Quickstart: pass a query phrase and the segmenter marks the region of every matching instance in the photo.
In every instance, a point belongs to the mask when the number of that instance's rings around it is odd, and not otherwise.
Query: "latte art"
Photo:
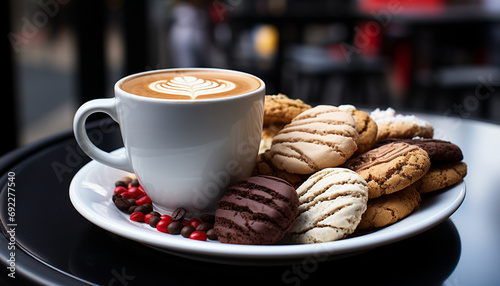
[[[176,69],[145,73],[128,77],[119,83],[119,87],[126,92],[136,95],[159,99],[174,100],[206,100],[237,96],[246,94],[257,90],[263,87],[262,82],[257,78],[251,75],[239,72],[216,69],[192,69]]]
[[[194,99],[198,96],[203,95],[215,94],[229,91],[235,88],[235,84],[229,81],[225,80],[211,80],[203,79],[192,76],[179,76],[169,80],[161,80],[154,82],[149,85],[149,88],[154,91],[162,93],[180,95],[185,95],[189,96]]]

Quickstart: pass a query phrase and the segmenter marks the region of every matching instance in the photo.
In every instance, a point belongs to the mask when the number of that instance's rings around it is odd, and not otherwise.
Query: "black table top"
[[[243,266],[209,263],[173,256],[111,233],[96,226],[85,219],[74,209],[69,199],[69,185],[76,172],[90,160],[78,147],[70,131],[21,148],[0,158],[0,204],[3,236],[0,236],[1,285],[89,285],[149,285],[153,284],[190,285],[210,282],[220,284],[311,285],[322,283],[361,285],[367,283],[390,285],[496,285],[500,282],[500,210],[497,206],[500,201],[500,173],[496,163],[500,161],[500,152],[497,147],[500,141],[500,126],[478,121],[431,115],[422,115],[435,126],[435,138],[450,140],[461,147],[468,167],[466,199],[456,213],[442,223],[425,232],[402,241],[343,258],[322,262],[307,260],[288,265],[272,266]],[[97,146],[109,151],[122,147],[118,127],[108,119],[90,124]],[[9,190],[11,181],[16,184]],[[13,272],[16,278],[8,277]]]

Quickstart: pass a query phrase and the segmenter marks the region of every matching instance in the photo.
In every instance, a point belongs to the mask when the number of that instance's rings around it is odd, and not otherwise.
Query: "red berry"
[[[136,198],[132,195],[132,194],[127,191],[128,192],[124,192],[121,194],[123,198],[128,199]]]
[[[161,215],[160,217],[162,221],[163,220],[173,221],[172,217],[169,215],[163,214],[165,215]]]
[[[145,217],[143,213],[141,212],[133,212],[130,216],[130,220],[138,222],[144,222],[144,217]]]
[[[185,219],[181,221],[184,226],[185,226],[189,225],[189,221]]]
[[[191,239],[203,241],[205,241],[207,240],[207,236],[205,232],[201,231],[195,231],[191,233],[189,237]]]
[[[139,188],[135,187],[132,187],[128,189],[128,192],[135,198],[139,198],[143,196],[144,194]]]
[[[192,227],[196,229],[198,225],[202,223],[202,221],[198,219],[194,218],[192,218],[189,222],[189,223]]]
[[[144,217],[144,222],[148,224],[149,224],[150,218],[155,215],[152,214],[150,213],[146,214]]]
[[[167,220],[165,219],[166,220],[161,220],[157,223],[156,227],[158,231],[165,233],[168,233],[168,226],[172,221]]]
[[[146,195],[144,196],[143,196],[136,200],[136,205],[151,204],[152,202],[150,198]]]
[[[127,188],[126,188],[122,186],[118,186],[114,189],[114,193],[117,194],[121,194],[128,191]]]

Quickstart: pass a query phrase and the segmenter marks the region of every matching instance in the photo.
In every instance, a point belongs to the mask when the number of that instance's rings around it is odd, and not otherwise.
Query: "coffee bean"
[[[134,210],[136,211],[143,212],[141,213],[145,214],[149,213],[153,211],[153,208],[151,204],[143,204],[139,206],[136,206],[138,207]]]
[[[129,214],[131,214],[137,210],[135,209],[139,207],[136,205],[131,205],[127,210],[126,212]]]
[[[213,225],[210,223],[204,222],[200,224],[196,227],[196,230],[203,231],[203,232],[207,232],[208,230],[213,228]]]
[[[187,209],[180,207],[175,209],[171,216],[167,215],[162,215],[156,211],[153,211],[153,207],[150,201],[142,201],[146,196],[138,180],[127,176],[115,182],[115,188],[112,200],[116,207],[122,211],[131,214],[130,219],[133,221],[144,222],[155,228],[159,231],[171,234],[181,234],[183,237],[200,240],[216,240],[217,236],[213,227],[215,220],[215,216],[211,214],[204,214],[199,218],[193,218],[188,221],[185,217],[187,213]],[[133,190],[141,189],[141,196],[137,196]],[[162,225],[161,230],[158,228]]]
[[[139,187],[139,185],[140,185],[138,180],[136,179],[134,179],[130,182],[131,186],[135,187]]]
[[[115,187],[119,187],[119,186],[127,188],[126,187],[129,185],[125,182],[120,180],[115,182]]]
[[[122,198],[121,194],[114,193],[112,197],[113,204],[114,203],[115,203],[116,200],[120,198]]]
[[[210,214],[204,214],[200,216],[201,221],[209,223],[212,223],[212,225],[215,221],[215,216]]]
[[[218,238],[216,234],[215,229],[211,228],[213,229],[209,229],[206,233],[208,239],[213,240],[217,240]]]
[[[160,213],[156,211],[153,211],[149,213],[153,215],[154,216],[158,216],[159,217],[162,215]]]
[[[152,216],[149,220],[149,225],[154,228],[156,228],[156,227],[158,223],[161,219],[159,216]]]
[[[182,224],[183,223],[178,221],[174,221],[170,223],[167,228],[169,234],[180,234],[182,229],[183,229],[184,225]]]
[[[172,214],[171,216],[174,222],[175,221],[182,221],[184,218],[186,214],[186,210],[184,208],[180,207],[176,209],[175,209]]]
[[[132,204],[126,199],[121,196],[122,195],[116,194],[114,195],[113,196],[113,201],[115,205],[120,211],[127,212],[127,211]]]
[[[189,237],[195,230],[195,228],[190,225],[186,225],[188,226],[184,226],[181,230],[181,235],[186,238],[190,238]]]

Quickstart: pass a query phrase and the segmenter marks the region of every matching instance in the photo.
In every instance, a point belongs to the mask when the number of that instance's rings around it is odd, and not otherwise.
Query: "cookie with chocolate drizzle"
[[[430,167],[431,163],[430,159],[426,151],[415,145],[411,145],[406,143],[391,143],[379,147],[366,152],[359,156],[349,160],[342,166],[356,172],[362,176],[368,183],[368,187],[369,199],[396,192],[402,190],[418,180],[427,173]]]

